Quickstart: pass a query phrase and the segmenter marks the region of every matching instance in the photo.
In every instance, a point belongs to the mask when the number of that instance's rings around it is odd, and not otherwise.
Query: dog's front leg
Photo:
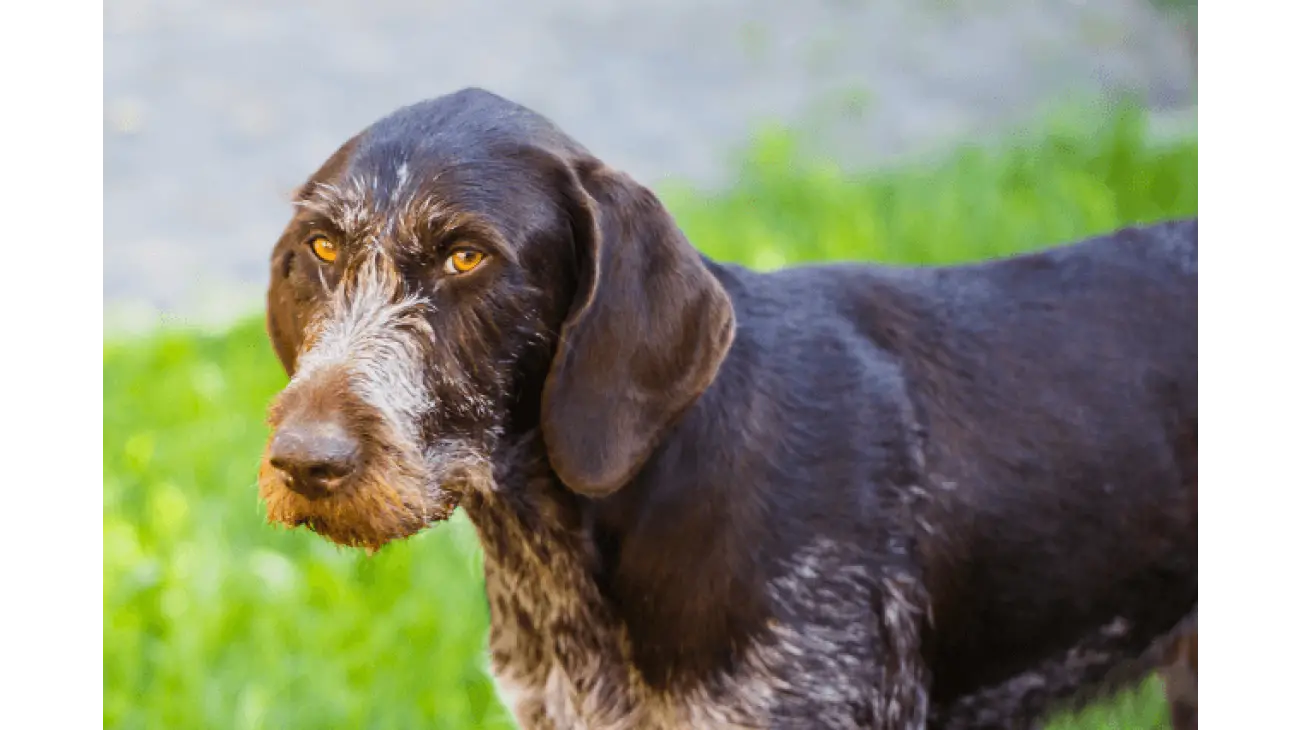
[[[928,599],[916,572],[906,567],[871,565],[866,561],[846,559],[836,547],[826,543],[795,561],[794,570],[774,583],[783,613],[796,619],[776,627],[776,646],[781,656],[779,678],[788,693],[778,693],[772,727],[890,730],[926,730],[929,715],[930,675],[921,653],[922,628],[928,616]]]
[[[494,679],[498,697],[514,719],[517,726],[523,730],[559,730],[549,715],[546,705],[543,682],[532,683],[521,681],[511,676],[507,670],[498,672]]]

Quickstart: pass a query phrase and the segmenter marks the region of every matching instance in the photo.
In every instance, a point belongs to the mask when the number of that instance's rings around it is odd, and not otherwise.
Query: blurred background
[[[1163,119],[1182,124],[1196,100],[1194,3],[1174,0],[480,0],[279,0],[105,0],[105,301],[112,325],[150,326],[159,311],[178,319],[221,320],[246,310],[264,282],[268,248],[288,216],[287,194],[345,139],[396,107],[472,85],[482,86],[545,113],[607,160],[651,184],[675,179],[714,188],[736,174],[731,162],[757,130],[771,124],[798,129],[842,165],[859,169],[889,164],[1006,132],[1064,104],[1106,103],[1131,95]]]
[[[852,258],[921,264],[968,260],[1049,245],[1128,224],[1196,213],[1196,3],[1183,0],[374,0],[370,1],[105,0],[105,26],[105,726],[114,728],[509,727],[487,679],[482,642],[486,618],[474,538],[462,519],[366,558],[264,524],[253,486],[267,400],[285,382],[258,321],[270,248],[289,216],[289,192],[349,136],[398,107],[474,84],[545,113],[602,158],[658,190],[696,245],[710,255],[765,268],[801,261]],[[1158,694],[1149,689],[1058,727],[1162,727],[1166,721]]]

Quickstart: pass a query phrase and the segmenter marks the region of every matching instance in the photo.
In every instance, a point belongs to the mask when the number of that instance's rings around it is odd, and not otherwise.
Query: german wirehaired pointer
[[[538,114],[482,90],[468,89],[399,110],[347,141],[297,192],[296,212],[273,252],[267,329],[291,381],[272,405],[259,489],[271,521],[306,527],[339,544],[376,550],[464,509],[481,538],[491,616],[490,659],[502,696],[524,728],[1029,728],[1065,699],[1161,668],[1176,642],[1194,633],[1197,602],[1197,222],[1167,222],[987,263],[923,269],[834,263],[759,273],[698,254],[651,191],[603,163]]]

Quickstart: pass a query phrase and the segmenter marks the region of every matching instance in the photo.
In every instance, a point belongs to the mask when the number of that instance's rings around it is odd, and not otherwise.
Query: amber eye
[[[484,253],[470,249],[460,249],[453,252],[447,259],[444,268],[448,274],[461,274],[469,272],[478,266],[486,258]]]
[[[336,245],[326,237],[321,235],[317,235],[310,239],[310,247],[315,256],[325,263],[332,263],[337,257],[338,252]]]

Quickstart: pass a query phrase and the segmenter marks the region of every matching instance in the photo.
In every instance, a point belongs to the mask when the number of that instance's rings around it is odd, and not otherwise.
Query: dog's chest
[[[863,574],[836,563],[823,542],[790,563],[787,574],[772,584],[773,603],[783,607],[783,614],[803,617],[797,625],[774,624],[771,636],[750,646],[732,671],[685,690],[661,693],[645,686],[631,660],[628,637],[618,621],[602,610],[599,596],[572,582],[562,588],[554,581],[563,561],[554,561],[539,574],[524,575],[489,567],[486,577],[492,620],[490,640],[494,675],[502,698],[523,728],[709,728],[802,727],[851,728],[875,726],[914,727],[924,715],[924,690],[907,659],[914,634],[885,625],[870,605],[897,606],[900,599],[879,594],[881,588]],[[892,654],[888,678],[876,660]]]
[[[613,667],[593,675],[573,668],[557,657],[550,657],[539,666],[529,667],[508,659],[497,660],[495,653],[493,664],[498,692],[522,728],[596,728],[666,730],[681,728],[723,729],[765,727],[766,707],[770,704],[771,688],[760,683],[753,683],[747,690],[740,682],[734,683],[735,695],[718,696],[706,691],[681,695],[654,692],[638,685],[630,672]]]
[[[572,594],[561,590],[541,590],[538,584],[488,569],[487,578],[488,597],[492,612],[490,639],[492,667],[499,694],[522,728],[596,728],[666,730],[673,728],[731,728],[760,726],[773,697],[771,682],[751,662],[732,676],[723,677],[710,685],[678,693],[656,691],[644,685],[632,664],[626,632],[594,603],[577,600]]]
[[[520,489],[488,495],[472,513],[484,551],[485,585],[491,613],[490,644],[492,669],[502,698],[523,728],[598,728],[915,727],[908,718],[924,715],[924,692],[910,655],[916,650],[914,624],[923,608],[914,596],[867,570],[859,550],[828,540],[817,540],[783,559],[768,581],[764,601],[774,611],[768,629],[737,643],[737,655],[705,679],[667,690],[647,685],[632,658],[633,637],[598,585],[599,557],[584,530],[558,497],[542,501],[545,491]]]

